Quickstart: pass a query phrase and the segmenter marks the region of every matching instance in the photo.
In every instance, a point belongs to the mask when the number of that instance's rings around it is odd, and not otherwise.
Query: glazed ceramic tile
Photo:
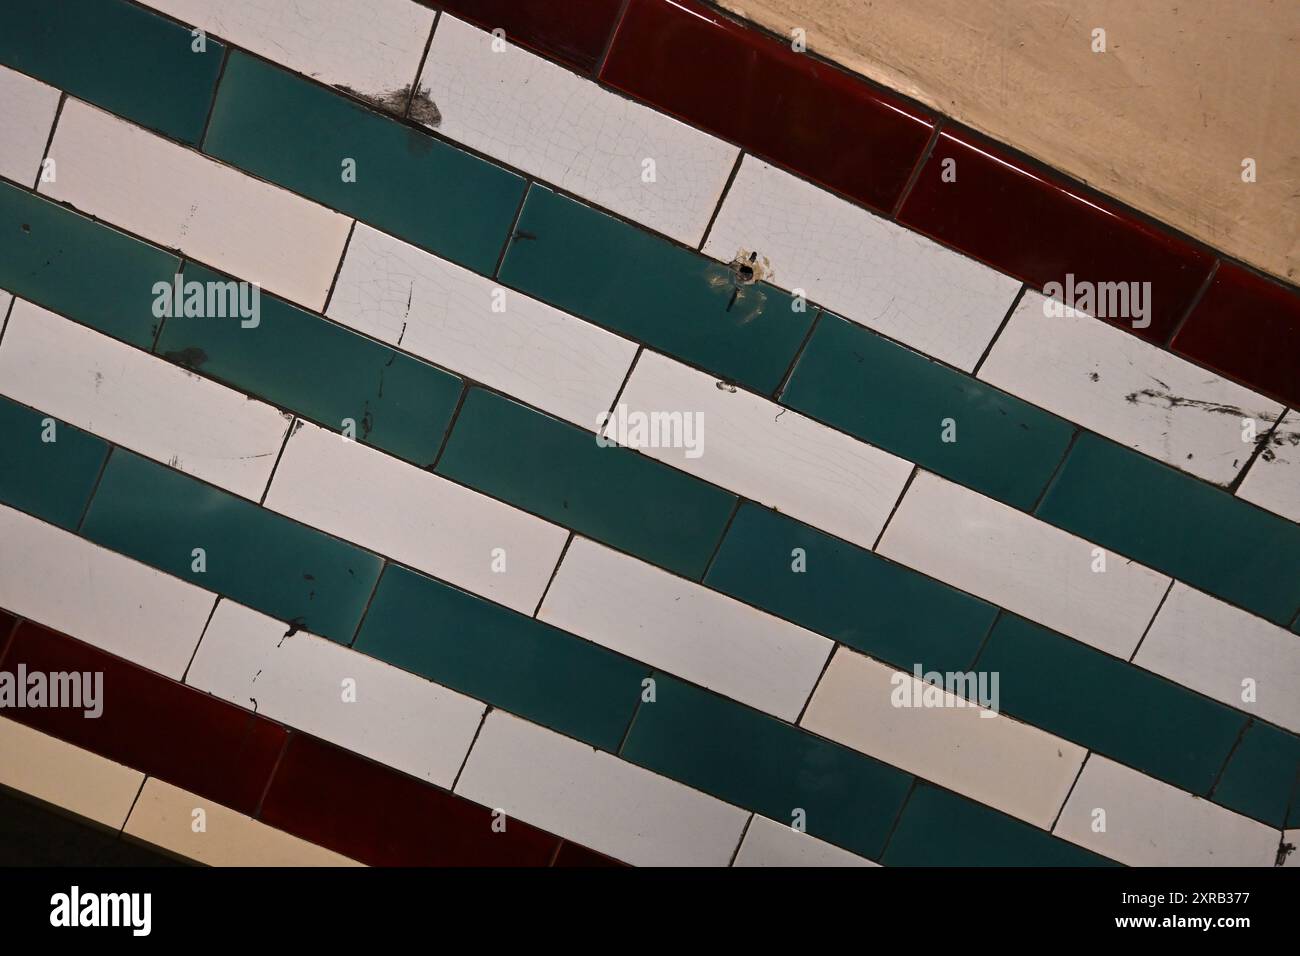
[[[1214,802],[1278,828],[1300,826],[1300,802],[1296,798],[1296,782],[1300,774],[1300,736],[1254,721],[1246,729],[1233,751],[1214,788],[1213,797]]]
[[[219,602],[185,678],[187,684],[432,783],[449,788],[465,758],[484,711],[484,704],[325,639],[301,631],[286,637],[284,624],[230,601]]]
[[[350,223],[347,217],[247,176],[73,99],[63,108],[49,152],[58,164],[58,180],[40,183],[41,193],[145,238],[226,271],[308,307],[320,310],[342,253]]]
[[[871,861],[814,838],[788,825],[777,823],[755,814],[749,825],[732,866],[740,867],[869,867],[878,865]]]
[[[195,145],[201,136],[225,53],[224,44],[210,38],[198,49],[189,30],[126,0],[9,0],[0,10],[0,62],[37,78],[51,85],[168,136]]]
[[[911,105],[840,70],[736,22],[696,0],[632,0],[615,37],[601,78],[637,97],[819,183],[887,213],[892,209],[929,139],[934,121]],[[737,95],[715,95],[729,89]]]
[[[1220,485],[1229,485],[1245,466],[1253,450],[1256,435],[1264,435],[1283,409],[1276,403],[1082,313],[1056,315],[1059,305],[1032,291],[1025,294],[980,369],[979,377],[1021,398],[1174,467]]]
[[[716,379],[652,352],[642,353],[618,400],[616,414],[603,429],[604,438],[628,444],[645,454],[869,549],[873,545],[912,470],[911,464],[747,392],[718,387]],[[694,447],[679,442],[655,444],[638,437],[637,424],[681,422],[681,437],[693,423]]]
[[[211,155],[484,274],[490,273],[499,257],[526,185],[521,177],[294,74],[235,51],[224,73],[203,150]],[[297,300],[318,309],[314,302]]]
[[[589,74],[598,64],[623,8],[623,0],[590,0],[566,6],[560,16],[550,0],[442,0],[437,6],[486,30],[503,30],[509,42],[527,46]]]
[[[611,406],[635,355],[636,344],[359,223],[350,241],[327,313],[335,321],[478,381],[585,428],[594,429],[597,416]]]
[[[124,824],[144,781],[142,773],[25,726],[0,714],[0,786],[11,788],[76,815],[116,829]]]
[[[315,426],[300,422],[287,443],[266,499],[266,507],[513,608],[529,612],[536,606],[559,558],[568,533],[561,528]]]
[[[966,371],[972,369],[996,332],[1020,288],[1020,283],[838,198],[750,156],[746,156],[705,242],[704,252],[725,263],[742,254],[757,253],[767,280],[784,289],[794,290],[852,320]]]
[[[538,615],[540,619],[766,712],[791,720],[797,716],[813,687],[833,644],[829,640],[676,576],[582,538],[572,540]]]
[[[446,14],[439,20],[419,84],[438,106],[420,121],[451,139],[688,245],[697,247],[731,173],[738,151],[735,147],[609,91],[550,62]]]
[[[1035,518],[923,471],[915,478],[880,542],[879,553],[1126,660],[1132,654],[1169,584],[1168,578]]]
[[[1300,411],[1290,411],[1282,418],[1260,454],[1250,466],[1237,491],[1238,496],[1292,521],[1300,524]]]
[[[1176,582],[1134,658],[1134,663],[1235,708],[1300,732],[1300,697],[1294,692],[1300,684],[1300,644],[1290,632]]]
[[[265,491],[292,417],[245,395],[195,375],[23,301],[16,303],[0,347],[0,393],[46,412],[116,444],[123,445],[179,470],[248,498],[257,499]]]
[[[1000,675],[982,671],[954,672],[969,678],[967,698],[930,683],[844,649],[838,649],[800,721],[800,726],[1047,830],[1051,826],[1083,762],[1086,749],[998,713]]]
[[[489,713],[456,787],[456,793],[635,865],[727,866],[739,842],[747,815],[744,811],[580,743],[498,711]]]
[[[1090,756],[1054,830],[1058,836],[1132,866],[1268,866],[1275,860],[1279,832],[1162,783],[1094,754]]]
[[[210,866],[278,867],[357,866],[356,861],[285,833],[225,807],[151,777],[144,784],[125,824],[124,831],[127,835]],[[201,820],[202,829],[195,829]]]
[[[0,537],[6,545],[0,552],[0,606],[173,678],[180,678],[193,652],[214,603],[214,595],[12,509],[0,506]]]
[[[60,91],[21,73],[0,66],[0,121],[5,129],[5,139],[0,144],[0,175],[26,186],[35,185],[60,99]]]
[[[100,439],[37,410],[0,396],[0,432],[7,437],[0,445],[0,501],[65,529],[74,530],[83,515],[109,451],[108,445]]]
[[[276,0],[230,0],[216,5],[199,0],[144,0],[150,7],[332,87],[348,90],[391,112],[403,113],[418,65],[434,21],[434,12],[408,0],[320,0],[310,3],[281,3]]]

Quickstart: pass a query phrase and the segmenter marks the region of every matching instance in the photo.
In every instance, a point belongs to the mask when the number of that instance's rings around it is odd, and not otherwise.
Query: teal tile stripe
[[[976,669],[1000,674],[1000,710],[1200,796],[1207,795],[1248,716],[1172,682],[1008,613],[1001,615],[976,665]]]
[[[881,862],[887,866],[1089,867],[1097,866],[1118,866],[1115,862],[969,799],[924,783],[919,783],[904,808]]]
[[[203,51],[195,51],[191,30],[123,0],[5,0],[0,6],[0,62],[78,97],[187,144],[196,145],[202,135],[225,52],[223,44],[208,38]]]
[[[109,445],[99,438],[0,395],[0,489],[0,502],[69,530],[74,530],[84,512],[109,451]]]
[[[310,632],[343,643],[351,641],[381,569],[380,557],[117,447],[111,455],[82,527],[84,538]],[[206,551],[206,571],[195,572],[193,549]]]
[[[737,500],[736,496],[631,450],[597,445],[595,433],[573,426],[498,395],[476,388],[469,391],[436,469],[438,473],[697,581],[703,574]]]
[[[1068,422],[837,316],[823,313],[781,396],[781,403],[991,497],[1022,509],[1032,508],[1058,466],[1076,428]]]
[[[737,287],[728,268],[704,256],[536,184],[530,189],[500,272],[501,280],[527,294],[768,396],[778,387],[810,326],[814,308],[797,312],[795,298],[763,282]]]
[[[523,178],[292,73],[235,50],[223,75],[204,148],[209,154],[357,218],[384,231],[480,273],[492,274],[526,187]],[[355,164],[355,181],[345,181],[344,166],[349,159]]]
[[[1036,512],[1040,518],[1286,627],[1300,608],[1300,526],[1261,509],[1222,490],[1098,436],[1082,434]]]
[[[1300,827],[1300,737],[1266,724],[1252,723],[1246,730],[1228,761],[1212,795],[1214,801],[1226,807],[1274,826],[1287,829]]]
[[[13,294],[70,317],[109,336],[146,349],[152,345],[160,321],[152,313],[155,283],[171,283],[180,266],[179,258],[15,186],[0,182],[0,286]]]
[[[918,663],[927,670],[958,671],[969,668],[998,611],[995,606],[811,527],[750,502],[743,503],[733,521],[703,583],[709,586],[909,672]]]
[[[808,834],[873,859],[878,858],[913,780],[910,774],[723,697],[682,682],[664,673],[655,673],[655,700],[640,705],[621,755],[632,762],[789,826],[802,817]]]
[[[431,466],[455,411],[463,384],[460,378],[263,292],[258,324],[247,328],[238,319],[174,316],[166,319],[155,350],[162,357],[296,412],[339,433],[351,418],[353,438],[423,467]],[[183,276],[186,282],[227,282],[231,278],[187,262]]]
[[[558,629],[402,567],[389,565],[383,574],[354,646],[359,651],[609,752],[617,752],[637,705],[649,667]]]

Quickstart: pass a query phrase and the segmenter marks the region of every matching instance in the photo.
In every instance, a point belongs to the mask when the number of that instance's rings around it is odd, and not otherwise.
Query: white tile
[[[742,810],[601,751],[495,709],[487,717],[455,790],[458,794],[613,857],[640,866],[727,866],[731,859],[748,815]]]
[[[1133,654],[1171,579],[1010,507],[927,472],[920,472],[909,488],[882,539],[878,553],[1125,660]]]
[[[60,98],[60,90],[0,65],[0,127],[5,131],[0,140],[0,175],[27,186],[35,185]]]
[[[1261,436],[1283,410],[1280,405],[1152,345],[1123,330],[1081,313],[1046,316],[1043,307],[1050,302],[1037,292],[1027,291],[983,364],[978,377],[1021,398],[1184,471],[1222,485],[1230,484],[1249,459],[1254,441],[1243,441],[1243,419],[1253,419]]]
[[[874,867],[878,864],[777,822],[755,815],[747,830],[733,865],[737,867]]]
[[[186,683],[436,785],[450,787],[470,747],[485,708],[482,703],[326,639],[301,631],[287,637],[284,624],[229,600],[219,602],[186,677]]]
[[[6,323],[10,306],[13,300],[12,294],[4,290],[0,290],[0,330],[3,330]],[[1,336],[3,331],[0,331]]]
[[[620,398],[617,414],[604,433],[617,440],[620,422],[636,423],[635,417],[663,413],[697,416],[698,447],[640,447],[641,452],[864,547],[872,547],[912,469],[912,464],[748,392],[718,387],[717,379],[655,353],[643,352]]]
[[[1238,496],[1295,522],[1300,522],[1300,411],[1293,410],[1287,413],[1278,425],[1265,448],[1250,467],[1237,492]]]
[[[756,253],[771,266],[770,282],[786,290],[801,289],[810,299],[851,320],[967,371],[972,370],[1005,316],[1021,283],[747,155],[703,247],[705,253],[727,263],[742,251]]]
[[[797,716],[817,680],[834,642],[706,588],[590,541],[574,537],[537,617],[582,637],[764,711],[791,720]]]
[[[402,112],[435,16],[434,11],[410,0],[313,0],[309,3],[259,0],[142,0],[150,7],[330,86],[336,86],[361,95],[395,112]]]
[[[818,734],[1045,829],[1050,828],[1084,760],[1086,749],[982,707],[968,705],[967,700],[840,646],[813,695],[800,725]],[[923,706],[925,690],[939,706]],[[987,675],[985,687],[994,699],[992,675]]]
[[[188,664],[214,603],[214,595],[110,551],[9,507],[0,507],[0,607],[177,680]]]
[[[544,304],[362,224],[358,223],[350,242],[327,313],[335,321],[459,373],[592,431],[598,415],[610,407],[637,351],[635,343]]]
[[[420,82],[437,105],[441,120],[430,124],[446,136],[691,246],[697,246],[733,167],[738,148],[606,89],[541,57],[509,44],[494,51],[493,36],[444,13],[438,24]]]
[[[277,187],[262,182],[74,99],[65,103],[50,151],[57,162],[57,181],[41,183],[38,191],[99,218],[319,312],[338,265],[351,220]]]
[[[1236,708],[1300,733],[1300,637],[1285,629],[1176,582],[1134,658],[1134,663]],[[1254,701],[1243,700],[1247,680]]]
[[[287,443],[265,503],[267,507],[516,610],[531,614],[549,581],[569,533],[562,528],[317,426],[299,422]],[[497,548],[503,553],[505,571],[494,571],[495,555]]]
[[[1273,866],[1280,832],[1092,753],[1087,762],[1055,828],[1056,835],[1122,863],[1133,866]],[[1093,830],[1104,823],[1104,833]]]
[[[101,437],[254,501],[265,491],[292,417],[266,404],[19,299],[15,304],[3,339],[0,343],[0,393]]]
[[[119,829],[125,822],[144,780],[142,773],[33,729],[0,715],[0,784],[110,828]]]

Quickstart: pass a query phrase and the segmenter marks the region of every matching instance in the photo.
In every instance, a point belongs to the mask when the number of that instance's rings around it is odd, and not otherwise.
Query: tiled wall
[[[1273,864],[1300,816],[1300,420],[1300,298],[1285,289],[906,103],[687,0],[595,0],[580,4],[331,0],[304,7],[265,0],[13,0],[0,20],[0,246],[0,605],[14,615],[0,669],[104,671],[109,703],[97,721],[51,709],[5,710],[6,784],[201,862],[811,865]],[[1039,290],[1069,274],[1079,283],[1149,281],[1147,322],[1054,312]],[[602,413],[698,413],[700,447],[606,447]],[[998,706],[896,706],[915,669],[998,675]],[[157,308],[179,273],[182,283],[254,282],[262,289],[256,318]],[[204,840],[187,826],[198,805],[216,822]]]

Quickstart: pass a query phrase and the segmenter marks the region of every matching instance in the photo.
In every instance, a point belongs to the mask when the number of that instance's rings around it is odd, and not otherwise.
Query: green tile
[[[597,445],[595,434],[480,389],[470,389],[436,471],[606,544],[695,579],[702,575],[734,506],[735,496],[631,450]]]
[[[638,702],[649,668],[556,628],[392,564],[384,572],[354,647],[362,652],[612,753],[617,750]]]
[[[108,444],[96,437],[30,408],[0,396],[0,498],[1,502],[70,530],[76,527],[93,490],[108,451]]]
[[[1037,512],[1042,519],[1283,625],[1289,624],[1300,604],[1300,526],[1258,508],[1225,491],[1096,435],[1082,434]]]
[[[1118,866],[1115,862],[1053,836],[1049,833],[954,793],[920,783],[908,801],[882,860],[886,866],[1055,867]]]
[[[346,419],[353,419],[356,439],[425,467],[431,465],[459,398],[461,379],[262,292],[258,325],[246,328],[238,319],[174,316],[166,320],[155,351],[167,358],[301,414],[338,432]],[[183,274],[186,281],[225,282],[230,278],[188,263]]]
[[[999,620],[977,662],[978,670],[999,673],[1000,709],[1045,730],[1081,744],[1157,778],[1200,795],[1206,795],[1247,718],[1240,713],[1167,680],[1015,616],[1005,613]]]
[[[350,642],[380,571],[381,558],[225,492],[118,448],[111,455],[81,531],[88,539],[315,634],[341,642]],[[194,548],[206,550],[206,573],[192,571]]]
[[[178,258],[16,187],[0,181],[0,287],[127,343],[148,348],[153,342],[159,320],[153,316],[154,286],[157,282],[171,283],[179,267]]]
[[[781,396],[782,403],[987,495],[1020,508],[1032,508],[1063,456],[1074,430],[1074,425],[839,317],[824,313]],[[953,441],[943,441],[950,418]]]
[[[656,673],[655,701],[641,704],[621,755],[627,760],[784,824],[793,823],[796,809],[804,810],[807,833],[870,858],[878,857],[913,779],[909,774],[728,699]]]
[[[351,215],[378,228],[479,272],[490,273],[495,266],[526,187],[523,178],[298,76],[237,51],[232,53],[221,82],[204,150],[210,154]],[[355,182],[344,182],[344,160],[355,160]]]
[[[1300,827],[1300,737],[1266,724],[1252,723],[1233,752],[1211,797],[1217,803],[1276,827],[1289,829]]]
[[[0,6],[0,62],[174,139],[197,145],[205,124],[224,53],[224,45],[209,38],[204,51],[195,52],[191,30],[124,0],[5,0]]]
[[[732,523],[704,582],[709,586],[909,671],[916,664],[943,671],[968,669],[998,610],[992,605],[785,516],[746,501]],[[795,571],[795,548],[803,550],[802,571]]]
[[[530,190],[500,274],[504,282],[595,323],[768,395],[776,389],[793,359],[810,324],[813,311],[795,312],[793,297],[763,282],[737,288],[728,267],[535,184]]]

